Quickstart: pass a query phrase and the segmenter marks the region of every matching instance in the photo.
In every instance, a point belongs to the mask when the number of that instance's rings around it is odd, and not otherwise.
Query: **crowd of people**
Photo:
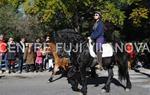
[[[23,71],[28,72],[41,72],[47,70],[52,70],[53,66],[53,57],[51,53],[49,52],[43,52],[43,46],[39,44],[35,44],[41,42],[39,37],[34,41],[36,42],[30,43],[26,43],[26,39],[24,37],[20,38],[20,40],[19,42],[15,42],[13,37],[10,37],[7,42],[4,40],[4,36],[2,35],[0,35],[0,73],[6,72],[7,73],[22,73]],[[150,61],[148,57],[150,53],[149,53],[141,52],[143,53],[138,53],[132,58],[128,60],[131,61],[131,68],[135,69],[136,68],[141,67],[150,68],[150,64],[149,63]],[[43,42],[48,43],[50,42],[50,37],[46,37],[45,41]]]
[[[49,70],[53,68],[49,67],[48,67],[47,63],[50,62],[51,62],[51,65],[53,61],[52,55],[48,52],[43,52],[43,49],[41,45],[36,45],[36,48],[34,44],[36,43],[40,43],[40,38],[37,38],[35,41],[35,43],[26,43],[25,44],[26,40],[23,36],[20,40],[20,42],[15,42],[13,37],[10,37],[8,41],[9,42],[4,41],[4,36],[2,35],[0,35],[0,73],[1,73],[5,72],[10,74],[11,73],[22,73],[24,69],[25,72],[41,72],[45,70]],[[50,40],[50,38],[48,37],[46,37],[45,42],[49,42]]]

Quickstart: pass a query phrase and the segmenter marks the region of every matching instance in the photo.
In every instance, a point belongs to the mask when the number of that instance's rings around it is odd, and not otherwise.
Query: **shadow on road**
[[[67,72],[62,72],[58,71],[56,74],[55,76],[54,74],[54,77],[52,81],[53,82],[54,82],[62,78],[67,77]],[[56,75],[62,75],[60,77],[56,78]]]
[[[0,75],[0,79],[6,76],[4,75]]]
[[[95,78],[88,78],[88,85],[95,85],[95,87],[99,86],[101,84],[105,84],[107,81],[108,77],[99,77]],[[125,89],[125,86],[120,83],[117,79],[113,78],[111,83],[115,83],[114,84],[121,87]]]
[[[150,74],[148,74],[137,69],[134,69],[135,72],[145,75],[148,77],[150,77]]]
[[[61,76],[57,78],[52,80],[52,82],[54,82],[64,77],[62,74]]]
[[[150,74],[149,74],[142,72],[138,72],[149,77],[150,79]]]

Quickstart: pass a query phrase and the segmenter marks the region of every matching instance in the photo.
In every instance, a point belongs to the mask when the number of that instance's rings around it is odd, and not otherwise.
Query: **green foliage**
[[[60,10],[62,12],[68,17],[70,16],[67,10],[67,8],[63,3],[61,0],[33,0],[35,1],[29,0],[25,0],[25,2],[23,2],[24,9],[26,13],[31,14],[33,14],[38,15],[41,21],[46,22],[50,20],[51,20],[58,10]]]
[[[0,27],[0,33],[7,34],[7,32],[9,36],[13,36],[16,34],[12,32],[15,30],[16,26],[16,25],[18,22],[18,17],[14,11],[14,8],[10,5],[6,5],[0,8],[0,24],[1,22]]]
[[[69,1],[63,0],[30,0],[25,0],[25,2],[23,2],[24,8],[26,12],[26,13],[35,14],[39,16],[40,18],[40,20],[44,21],[44,22],[52,20],[52,19],[56,14],[58,11],[64,15],[66,19],[70,19],[78,12],[77,14],[80,15],[80,13],[82,13],[86,12],[86,10],[82,10],[85,6],[85,9],[90,8],[90,6],[93,6],[93,9],[96,10],[101,11],[103,14],[103,19],[104,21],[109,20],[115,24],[116,25],[123,25],[124,17],[125,19],[124,11],[120,10],[116,4],[112,2],[114,2],[114,0],[97,0],[97,2],[94,0],[81,0],[83,1],[77,0],[67,0]],[[116,0],[116,2],[125,3],[125,1],[123,0]],[[137,0],[131,0],[127,0],[129,4]],[[91,9],[90,11],[92,11]]]
[[[102,19],[105,21],[109,21],[116,25],[123,25],[125,17],[124,11],[122,11],[116,7],[114,3],[110,2],[104,2],[104,5],[102,10],[101,8],[102,14]]]
[[[141,26],[142,19],[148,19],[149,17],[148,18],[149,10],[146,8],[136,8],[134,9],[133,9],[131,14],[130,15],[129,19],[133,21],[132,22],[136,27]]]
[[[124,3],[130,5],[137,2],[142,1],[140,0],[119,0],[119,2]]]
[[[24,0],[24,2],[22,2],[23,6],[24,9],[27,14],[33,14],[38,16],[39,20],[40,20],[43,22],[51,22],[58,12],[61,13],[65,22],[65,19],[69,21],[70,19],[72,23],[74,19],[73,18],[75,15],[76,13],[79,17],[78,16],[79,20],[81,18],[80,14],[85,13],[88,8],[92,8],[91,9],[89,12],[95,11],[99,11],[102,12],[102,16],[104,21],[110,21],[116,25],[123,25],[125,17],[124,11],[121,9],[123,8],[122,5],[130,5],[138,2],[142,0],[81,0],[83,1],[79,0]],[[19,3],[17,2],[20,0],[6,0],[10,3],[16,7]],[[131,16],[130,18],[132,18]]]
[[[6,3],[6,0],[0,0],[0,5],[2,5]]]
[[[18,13],[16,13],[15,7],[14,7],[11,5],[5,5],[0,8],[0,34],[4,34],[6,38],[11,37],[13,37],[18,40],[21,37],[28,37],[29,42],[30,41],[34,39],[35,37],[39,36],[43,36],[46,32],[45,30],[43,33],[43,28],[42,30],[39,22],[39,21],[36,16],[27,15],[24,17],[20,16],[20,14]]]
[[[0,0],[0,20],[2,24],[0,26],[0,32],[10,32],[9,35],[23,35],[20,33],[28,34],[26,35],[31,35],[36,34],[36,36],[41,36],[45,34],[50,31],[63,29],[64,28],[73,28],[78,31],[80,31],[84,36],[88,33],[92,26],[92,18],[95,11],[100,11],[102,14],[102,19],[105,23],[107,21],[114,25],[123,29],[124,26],[126,21],[124,20],[129,20],[131,24],[137,27],[142,27],[143,22],[149,23],[149,6],[145,6],[150,1],[146,0]],[[117,39],[122,34],[118,32],[120,31],[113,30],[110,31],[114,33]],[[22,7],[23,11],[22,13],[23,15],[18,14],[15,12],[18,7]],[[17,16],[24,16],[23,18]],[[128,11],[132,11],[133,12],[128,12]],[[145,27],[148,27],[148,23],[147,26]],[[14,31],[16,32],[11,32]]]

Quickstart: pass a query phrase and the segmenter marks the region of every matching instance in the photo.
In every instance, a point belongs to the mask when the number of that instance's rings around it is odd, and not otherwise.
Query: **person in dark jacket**
[[[21,73],[22,73],[23,65],[24,61],[23,63],[23,58],[25,50],[25,38],[21,38],[20,42],[17,44],[17,51],[19,60],[18,63],[18,72]]]
[[[101,19],[101,13],[100,12],[96,12],[94,15],[95,24],[93,26],[91,36],[90,36],[92,40],[96,41],[96,49],[97,57],[97,61],[100,67],[99,67],[102,71],[102,45],[104,42],[104,25]]]

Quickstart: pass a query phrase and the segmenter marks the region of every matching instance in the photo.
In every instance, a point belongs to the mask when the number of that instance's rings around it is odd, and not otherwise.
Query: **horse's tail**
[[[117,63],[119,68],[118,67],[118,72],[119,80],[122,80],[120,81],[125,80],[127,79],[128,69],[128,62],[127,57],[124,53],[123,55],[118,57]]]

